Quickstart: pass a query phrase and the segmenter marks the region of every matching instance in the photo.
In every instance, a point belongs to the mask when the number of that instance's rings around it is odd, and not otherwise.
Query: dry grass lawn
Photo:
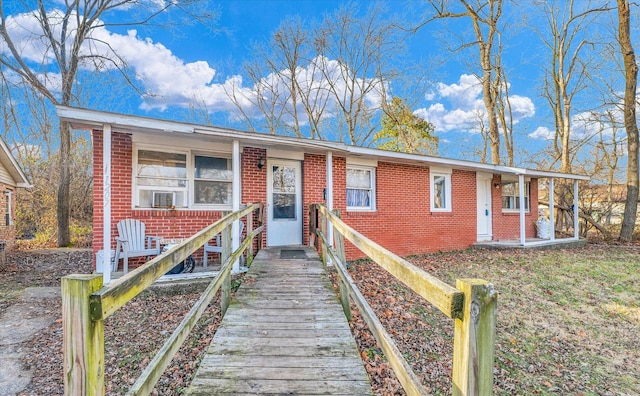
[[[456,278],[482,278],[492,282],[499,293],[495,366],[495,392],[502,395],[567,394],[631,395],[640,394],[640,249],[632,247],[606,246],[588,246],[576,249],[537,251],[510,250],[506,251],[475,250],[411,257],[410,261],[454,286]],[[435,394],[450,394],[450,382],[453,324],[450,320],[371,263],[364,261],[351,264],[350,272],[389,331],[396,336],[396,340],[429,391]],[[353,325],[378,394],[396,393],[398,384],[380,376],[387,373],[383,358],[370,340],[360,334],[365,331],[362,323],[357,319]]]

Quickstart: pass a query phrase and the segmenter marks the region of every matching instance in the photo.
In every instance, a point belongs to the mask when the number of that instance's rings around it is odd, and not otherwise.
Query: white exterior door
[[[491,199],[491,185],[492,175],[488,174],[479,174],[477,176],[477,241],[486,241],[492,239],[492,222]]]
[[[302,207],[301,162],[296,160],[267,159],[267,204],[268,208],[267,231],[267,246],[298,245],[302,245]]]

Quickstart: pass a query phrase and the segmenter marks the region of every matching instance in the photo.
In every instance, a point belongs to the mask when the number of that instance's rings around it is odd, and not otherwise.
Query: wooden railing
[[[492,284],[480,279],[457,279],[456,289],[375,243],[344,223],[337,213],[330,212],[324,205],[312,204],[310,208],[310,234],[317,236],[316,242],[321,242],[322,258],[325,266],[329,257],[337,270],[340,288],[340,297],[346,317],[351,320],[349,295],[351,296],[408,395],[427,395],[420,381],[351,278],[346,268],[346,259],[344,243],[345,238],[388,272],[455,321],[454,328],[452,391],[453,395],[491,395],[493,388],[493,367],[497,295]],[[327,230],[332,225],[333,244],[327,239]]]
[[[259,250],[261,246],[263,228],[263,204],[249,204],[246,208],[227,215],[171,249],[104,287],[101,274],[65,276],[62,280],[62,301],[64,376],[65,395],[104,395],[104,320],[141,292],[217,234],[222,233],[223,248],[221,269],[177,328],[161,348],[128,392],[132,395],[148,395],[169,363],[199,319],[217,291],[221,288],[221,310],[223,316],[229,304],[231,288],[230,273],[233,265],[247,249],[247,264],[253,259],[253,240],[257,237]],[[246,238],[237,250],[231,251],[231,227],[233,222],[246,216],[247,227]],[[253,211],[257,211],[258,225],[254,230]]]

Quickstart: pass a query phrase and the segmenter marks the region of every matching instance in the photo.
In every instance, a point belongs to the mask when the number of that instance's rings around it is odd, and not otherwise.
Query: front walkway
[[[272,248],[261,250],[253,262],[219,327],[188,391],[188,395],[234,394],[296,394],[365,395],[372,394],[369,380],[340,304],[317,254],[309,248],[296,246],[284,248]]]

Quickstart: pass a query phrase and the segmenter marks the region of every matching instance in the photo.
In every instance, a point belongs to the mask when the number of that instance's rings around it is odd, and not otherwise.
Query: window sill
[[[519,215],[520,213],[520,211],[518,210],[504,210],[503,208],[502,213],[504,215]],[[530,212],[529,210],[525,210],[524,214],[530,214]]]
[[[377,210],[376,209],[360,208],[353,208],[347,207],[346,211],[348,212],[357,213],[368,213],[377,212]]]

